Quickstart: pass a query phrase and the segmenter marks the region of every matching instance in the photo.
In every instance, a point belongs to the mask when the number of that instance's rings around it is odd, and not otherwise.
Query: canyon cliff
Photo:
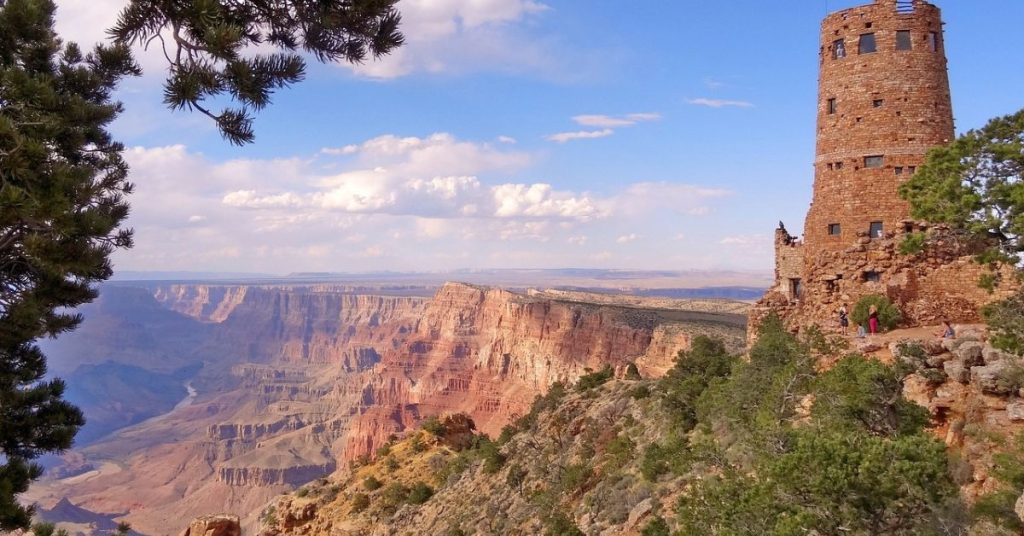
[[[329,285],[291,286],[156,285],[144,289],[107,287],[79,340],[100,340],[104,335],[95,330],[114,328],[132,336],[136,350],[121,358],[115,347],[104,353],[110,363],[126,367],[158,361],[162,370],[196,392],[168,413],[148,418],[76,450],[73,467],[33,489],[29,497],[45,505],[66,497],[77,505],[96,512],[128,512],[124,518],[144,534],[176,534],[184,517],[222,512],[252,513],[277,494],[331,473],[347,471],[350,461],[371,454],[392,436],[433,415],[458,412],[470,414],[481,430],[495,436],[506,423],[527,412],[534,398],[556,382],[572,382],[585,373],[610,367],[620,375],[633,363],[643,376],[658,376],[672,366],[675,354],[699,334],[724,336],[737,350],[743,342],[744,315],[734,313],[586,303],[582,297],[527,296],[502,290],[448,283],[431,298],[356,294]],[[132,322],[133,308],[158,316],[187,337],[163,343],[164,335]],[[162,358],[132,361],[136,353],[162,350]],[[108,303],[124,303],[126,294],[135,305],[111,310]],[[98,354],[86,362],[104,363]]]

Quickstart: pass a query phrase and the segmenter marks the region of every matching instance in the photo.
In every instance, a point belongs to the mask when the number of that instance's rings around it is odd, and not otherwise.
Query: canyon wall
[[[525,296],[502,290],[448,283],[432,298],[357,295],[325,285],[305,287],[174,285],[149,287],[149,299],[202,333],[178,360],[193,361],[197,372],[189,381],[199,394],[170,413],[130,426],[75,453],[87,459],[86,472],[73,478],[53,479],[34,488],[31,496],[45,506],[67,496],[75,504],[97,512],[128,512],[126,519],[145,534],[158,534],[181,518],[224,511],[250,513],[274,495],[333,472],[346,470],[351,459],[372,453],[392,435],[404,431],[429,415],[468,412],[483,431],[495,435],[554,382],[571,382],[583,374],[610,366],[620,373],[633,362],[645,376],[658,376],[671,366],[676,354],[698,334],[724,335],[735,349],[742,345],[745,316],[731,313],[653,309]]]

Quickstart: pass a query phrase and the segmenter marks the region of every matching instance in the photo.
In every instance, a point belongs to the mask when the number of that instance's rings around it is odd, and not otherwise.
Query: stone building
[[[910,219],[910,207],[898,194],[899,187],[924,163],[928,149],[953,141],[954,128],[940,8],[923,0],[877,0],[869,4],[832,13],[825,18],[821,28],[819,90],[812,204],[806,218],[803,241],[791,235],[781,222],[775,234],[776,265],[775,284],[752,312],[752,325],[772,310],[792,325],[834,325],[838,307],[845,302],[851,306],[865,294],[885,294],[901,307],[908,323],[934,322],[946,316],[954,321],[976,320],[978,307],[994,297],[978,287],[978,280],[987,269],[971,261],[972,247],[947,230],[932,228]],[[907,233],[926,232],[932,236],[925,251],[910,255],[899,254],[899,245]]]

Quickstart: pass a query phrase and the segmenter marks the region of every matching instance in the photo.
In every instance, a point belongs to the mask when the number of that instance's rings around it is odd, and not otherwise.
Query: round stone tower
[[[815,174],[812,205],[805,221],[804,257],[811,263],[820,253],[841,251],[862,238],[883,239],[904,225],[909,218],[909,205],[898,196],[898,186],[915,173],[930,148],[953,141],[954,129],[940,8],[922,0],[877,0],[873,3],[829,14],[822,24]]]

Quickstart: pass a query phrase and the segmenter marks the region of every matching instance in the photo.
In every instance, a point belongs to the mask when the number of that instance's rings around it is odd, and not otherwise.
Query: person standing
[[[868,320],[869,328],[869,333],[873,335],[879,333],[879,324],[878,311],[877,306],[871,305],[869,309],[869,316]]]
[[[848,333],[849,321],[849,316],[847,306],[844,302],[840,307],[838,311],[838,316],[839,324],[842,334],[845,335]]]

